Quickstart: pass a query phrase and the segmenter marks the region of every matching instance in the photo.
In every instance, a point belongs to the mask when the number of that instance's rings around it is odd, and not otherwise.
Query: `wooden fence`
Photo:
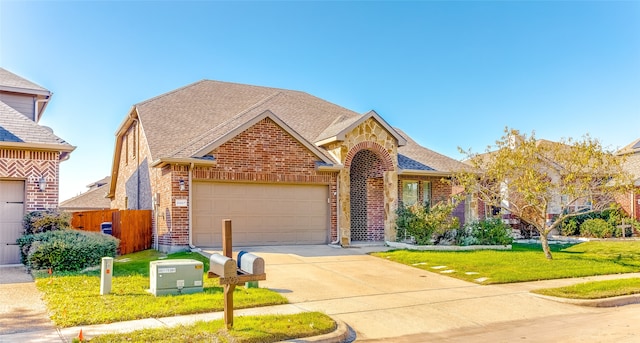
[[[100,224],[104,222],[112,222],[112,235],[120,240],[119,253],[121,255],[144,250],[151,248],[152,242],[152,217],[151,210],[103,210],[99,211],[73,212],[72,219],[71,224],[73,228],[86,231],[100,232],[101,228]]]

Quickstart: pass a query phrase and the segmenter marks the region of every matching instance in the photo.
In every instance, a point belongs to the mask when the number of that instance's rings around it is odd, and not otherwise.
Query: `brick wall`
[[[10,149],[0,149],[0,178],[23,180],[25,181],[25,211],[43,210],[48,209],[57,208],[59,197],[59,152],[22,150]],[[46,181],[46,188],[42,192],[39,187],[39,180],[43,177]]]

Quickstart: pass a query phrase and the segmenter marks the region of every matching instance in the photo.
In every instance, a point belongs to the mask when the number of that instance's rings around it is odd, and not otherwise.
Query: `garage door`
[[[221,246],[221,223],[223,219],[232,219],[233,246],[302,244],[327,244],[329,233],[328,185],[295,185],[195,182],[193,198],[193,243],[198,246]]]
[[[16,245],[16,241],[22,234],[22,222],[24,214],[24,181],[12,181],[0,180],[0,265],[7,264],[15,264],[20,263],[20,255],[18,246]]]

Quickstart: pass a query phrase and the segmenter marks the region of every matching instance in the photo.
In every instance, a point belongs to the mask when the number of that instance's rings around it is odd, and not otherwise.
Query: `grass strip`
[[[627,278],[621,279],[588,282],[562,287],[533,290],[532,292],[543,295],[574,299],[600,299],[618,296],[640,294],[640,278]]]
[[[317,312],[307,312],[291,315],[242,316],[234,318],[234,328],[226,331],[223,320],[204,322],[198,322],[192,325],[140,330],[128,333],[103,335],[92,338],[90,342],[100,343],[105,342],[165,342],[170,343],[193,342],[227,342],[250,343],[267,343],[326,334],[335,330],[336,324],[331,318],[324,314]]]
[[[372,255],[437,273],[447,271],[444,275],[481,284],[496,284],[599,275],[640,272],[640,241],[592,241],[571,246],[567,245],[552,245],[553,259],[548,261],[542,252],[540,245],[530,244],[513,244],[512,251],[496,251],[488,250],[466,251],[431,251],[397,250],[376,253]]]

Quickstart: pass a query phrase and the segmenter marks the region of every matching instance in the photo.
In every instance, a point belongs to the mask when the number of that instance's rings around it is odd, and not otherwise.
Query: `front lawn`
[[[431,251],[397,250],[375,253],[373,255],[429,271],[481,284],[494,284],[577,277],[597,275],[640,272],[640,241],[593,241],[574,245],[552,245],[553,260],[546,260],[540,245],[530,244],[513,244],[512,251],[498,251],[486,250],[449,252],[443,251]]]
[[[36,285],[43,293],[51,318],[57,326],[66,327],[81,325],[107,323],[137,319],[219,311],[223,311],[223,289],[218,283],[218,279],[210,279],[204,274],[204,292],[185,295],[156,297],[146,291],[149,287],[149,262],[166,257],[153,249],[116,258],[114,262],[111,294],[100,296],[100,271],[96,270],[79,273],[54,274],[50,276],[46,273],[36,273]],[[238,309],[287,303],[287,299],[269,289],[236,287],[234,294],[234,307]],[[166,259],[196,259],[204,262],[204,272],[208,271],[208,259],[197,253],[186,252],[167,255]]]
[[[91,339],[91,342],[195,342],[227,342],[250,343],[266,343],[319,335],[331,332],[335,329],[335,323],[329,316],[316,312],[307,312],[291,315],[268,315],[262,316],[238,317],[234,318],[234,328],[226,331],[223,320],[207,322],[198,322],[192,325],[169,328],[148,329],[140,330],[129,333],[103,335]]]
[[[640,294],[640,278],[628,278],[624,279],[620,279],[588,282],[564,287],[542,289],[531,291],[534,293],[550,296],[577,299],[599,299],[611,297],[636,294]]]

